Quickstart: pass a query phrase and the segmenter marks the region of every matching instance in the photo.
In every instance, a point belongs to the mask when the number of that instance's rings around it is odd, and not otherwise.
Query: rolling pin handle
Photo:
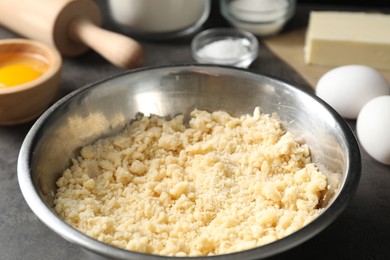
[[[86,17],[76,17],[71,22],[69,28],[69,36],[75,41],[80,42],[91,48],[113,64],[121,68],[135,68],[142,65],[144,56],[142,48],[139,43],[132,39],[123,35],[102,29],[96,25]]]

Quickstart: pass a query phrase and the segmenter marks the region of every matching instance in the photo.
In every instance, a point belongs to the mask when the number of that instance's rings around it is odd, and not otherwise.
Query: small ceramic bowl
[[[191,46],[193,58],[199,63],[226,65],[242,68],[246,68],[257,58],[259,45],[256,37],[251,33],[243,30],[232,28],[212,28],[204,31],[195,36],[192,42]]]
[[[18,64],[18,65],[34,67],[39,65],[41,70],[41,75],[36,78],[21,84],[12,86],[0,85],[0,125],[13,125],[23,123],[31,120],[39,116],[46,109],[56,96],[58,90],[62,58],[57,50],[39,42],[31,40],[21,39],[8,39],[4,40],[0,40],[0,69],[5,68],[6,66]],[[16,69],[13,73],[5,72],[1,74],[3,78],[12,79],[15,77],[24,77]]]

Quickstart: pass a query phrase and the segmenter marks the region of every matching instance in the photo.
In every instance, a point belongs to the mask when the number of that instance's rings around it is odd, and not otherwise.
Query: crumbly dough
[[[327,179],[311,161],[308,145],[297,143],[291,133],[283,130],[277,116],[264,114],[257,107],[252,115],[246,115],[236,118],[223,111],[210,113],[198,110],[193,110],[188,127],[183,122],[183,116],[178,116],[169,121],[155,116],[144,117],[128,125],[121,133],[82,148],[80,155],[72,160],[72,166],[65,170],[57,182],[58,188],[55,199],[55,210],[66,222],[93,238],[124,249],[160,255],[179,256],[198,256],[230,253],[263,245],[284,237],[301,228],[320,214],[321,210],[318,206],[322,194],[327,188]]]

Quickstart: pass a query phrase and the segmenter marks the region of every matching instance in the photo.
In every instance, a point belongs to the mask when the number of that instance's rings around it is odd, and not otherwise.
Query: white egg
[[[364,105],[359,114],[357,120],[356,129],[358,138],[362,146],[367,153],[376,160],[384,164],[390,165],[390,96],[390,95],[377,97],[371,100]]]
[[[375,69],[367,66],[357,65],[346,65],[330,70],[321,77],[316,86],[316,95],[322,99],[335,109],[342,117],[349,119],[356,119],[362,107],[370,100],[378,96],[387,95],[390,93],[389,85],[385,78]]]

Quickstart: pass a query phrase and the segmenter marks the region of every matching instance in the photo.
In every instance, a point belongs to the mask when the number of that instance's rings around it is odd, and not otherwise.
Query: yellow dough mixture
[[[80,155],[72,160],[72,164],[57,181],[58,188],[55,199],[55,211],[68,223],[89,236],[120,248],[153,254],[175,256],[200,256],[231,253],[263,245],[284,237],[301,228],[318,216],[322,210],[318,206],[322,195],[327,189],[327,179],[311,161],[308,145],[298,143],[291,133],[283,129],[276,115],[263,114],[257,107],[252,115],[245,115],[237,118],[221,111],[211,113],[194,109],[188,124],[183,124],[183,116],[178,116],[169,121],[156,116],[144,117],[130,124],[119,134],[98,141],[81,149]]]

